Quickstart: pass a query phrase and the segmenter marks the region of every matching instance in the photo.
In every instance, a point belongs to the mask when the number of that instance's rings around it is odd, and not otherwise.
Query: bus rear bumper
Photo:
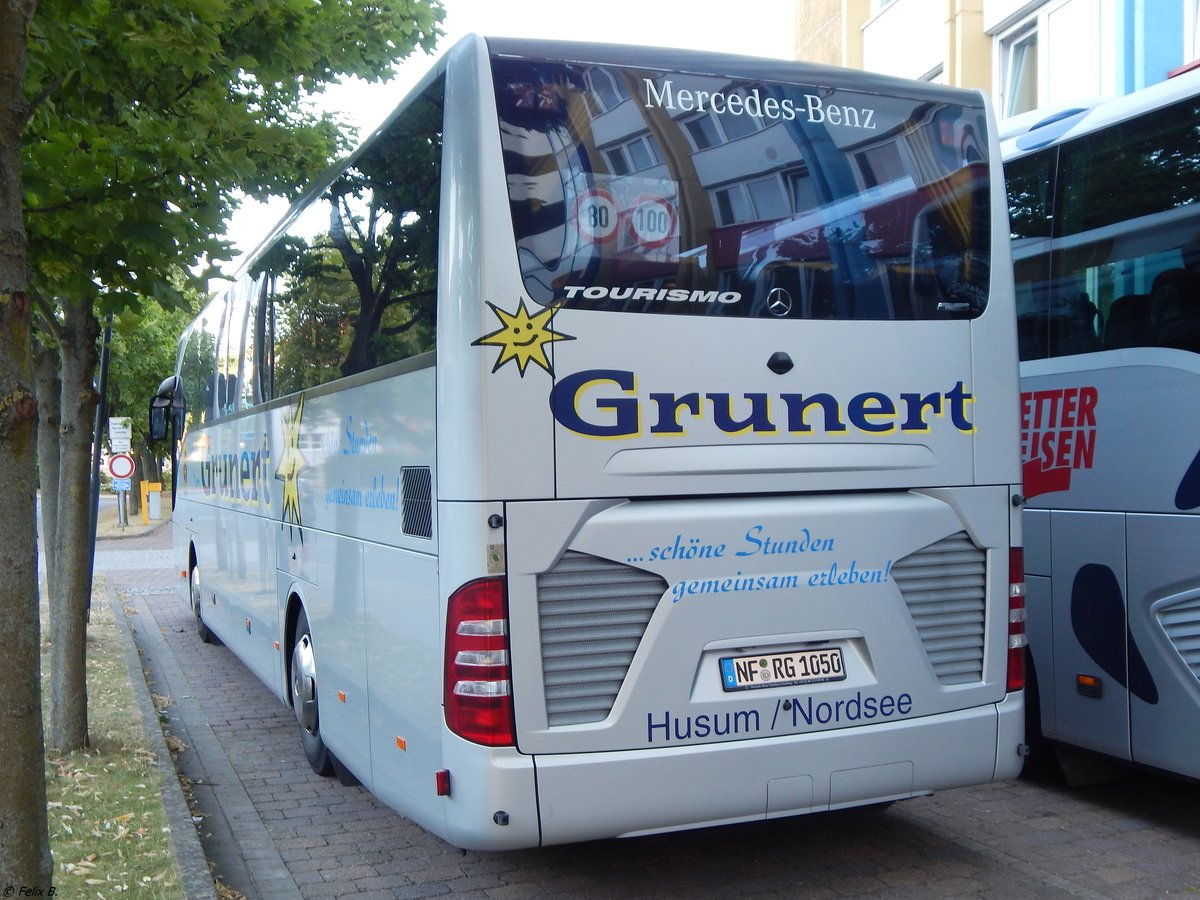
[[[692,745],[648,750],[535,756],[542,844],[555,844],[618,836],[624,837],[811,813],[925,795],[935,791],[1014,778],[1023,763],[1018,749],[1023,739],[1023,697],[1018,692],[998,704],[929,717],[833,731],[743,741],[731,754],[729,744]]]

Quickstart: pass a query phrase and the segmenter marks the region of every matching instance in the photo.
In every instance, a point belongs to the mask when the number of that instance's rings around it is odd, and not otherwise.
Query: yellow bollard
[[[147,526],[150,520],[149,499],[150,492],[161,493],[162,485],[160,482],[151,482],[143,481],[140,483],[141,497],[140,511],[142,523]],[[161,518],[161,514],[154,518]]]

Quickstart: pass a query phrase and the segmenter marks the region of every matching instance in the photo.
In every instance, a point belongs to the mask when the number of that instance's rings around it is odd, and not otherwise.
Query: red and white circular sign
[[[655,249],[665,246],[675,236],[677,219],[673,204],[664,198],[651,195],[644,195],[637,198],[628,213],[629,227],[636,241],[642,246],[648,249]]]
[[[110,457],[108,461],[108,469],[113,478],[129,478],[133,475],[135,468],[135,463],[134,459],[131,455],[123,453],[118,453]]]
[[[591,189],[580,195],[576,200],[574,208],[574,215],[578,232],[584,240],[594,243],[601,243],[609,240],[616,234],[619,221],[619,213],[615,199],[611,193],[603,189]]]

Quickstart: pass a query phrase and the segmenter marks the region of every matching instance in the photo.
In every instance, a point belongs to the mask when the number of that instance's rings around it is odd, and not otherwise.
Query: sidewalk
[[[212,726],[191,687],[192,667],[185,673],[165,634],[181,630],[178,623],[165,624],[159,621],[149,603],[150,594],[131,591],[123,595],[128,609],[136,613],[136,637],[147,679],[157,693],[170,698],[170,706],[159,716],[164,728],[178,743],[179,749],[172,763],[193,796],[192,815],[201,816],[201,837],[196,847],[212,862],[215,875],[226,885],[233,886],[250,898],[299,898],[300,894]],[[229,666],[232,658],[222,646],[212,646],[209,666]],[[180,595],[179,610],[187,610]]]
[[[126,530],[117,529],[115,507],[97,523],[96,570],[107,582],[108,599],[126,638],[126,661],[132,685],[141,707],[147,736],[155,750],[164,777],[163,804],[170,827],[182,883],[188,900],[248,898],[296,898],[300,896],[222,747],[189,690],[188,679],[176,659],[165,636],[168,627],[158,621],[146,600],[159,595],[167,602],[185,603],[179,576],[170,555],[171,533],[166,521],[143,526],[137,519]],[[151,693],[167,698],[170,705],[160,712],[151,700]],[[176,753],[168,752],[165,730]],[[190,807],[184,789],[191,795],[195,807]]]
[[[145,733],[163,776],[161,797],[165,816],[169,826],[182,888],[187,900],[212,900],[217,897],[217,891],[177,774],[174,761],[168,749],[164,734],[159,724],[159,714],[151,698],[149,687],[144,677],[135,636],[136,626],[132,623],[122,602],[126,592],[132,589],[129,573],[109,572],[104,574],[108,602],[125,642],[125,658],[130,683],[140,709]],[[142,581],[158,581],[158,577],[152,575]],[[121,587],[116,586],[114,575],[121,580]]]
[[[122,528],[118,523],[118,512],[114,495],[102,495],[97,517],[96,541],[98,550],[101,542],[117,539],[125,539],[153,535],[163,528],[168,535],[163,547],[170,548],[169,525],[171,520],[170,495],[163,497],[160,519],[143,522],[140,514],[130,514],[126,525]]]

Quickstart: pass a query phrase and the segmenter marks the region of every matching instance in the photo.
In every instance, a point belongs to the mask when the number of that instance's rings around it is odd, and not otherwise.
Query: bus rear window
[[[509,199],[524,288],[541,305],[645,313],[855,320],[970,318],[986,307],[990,259],[986,121],[983,108],[830,88],[638,69],[496,57],[493,68]]]

